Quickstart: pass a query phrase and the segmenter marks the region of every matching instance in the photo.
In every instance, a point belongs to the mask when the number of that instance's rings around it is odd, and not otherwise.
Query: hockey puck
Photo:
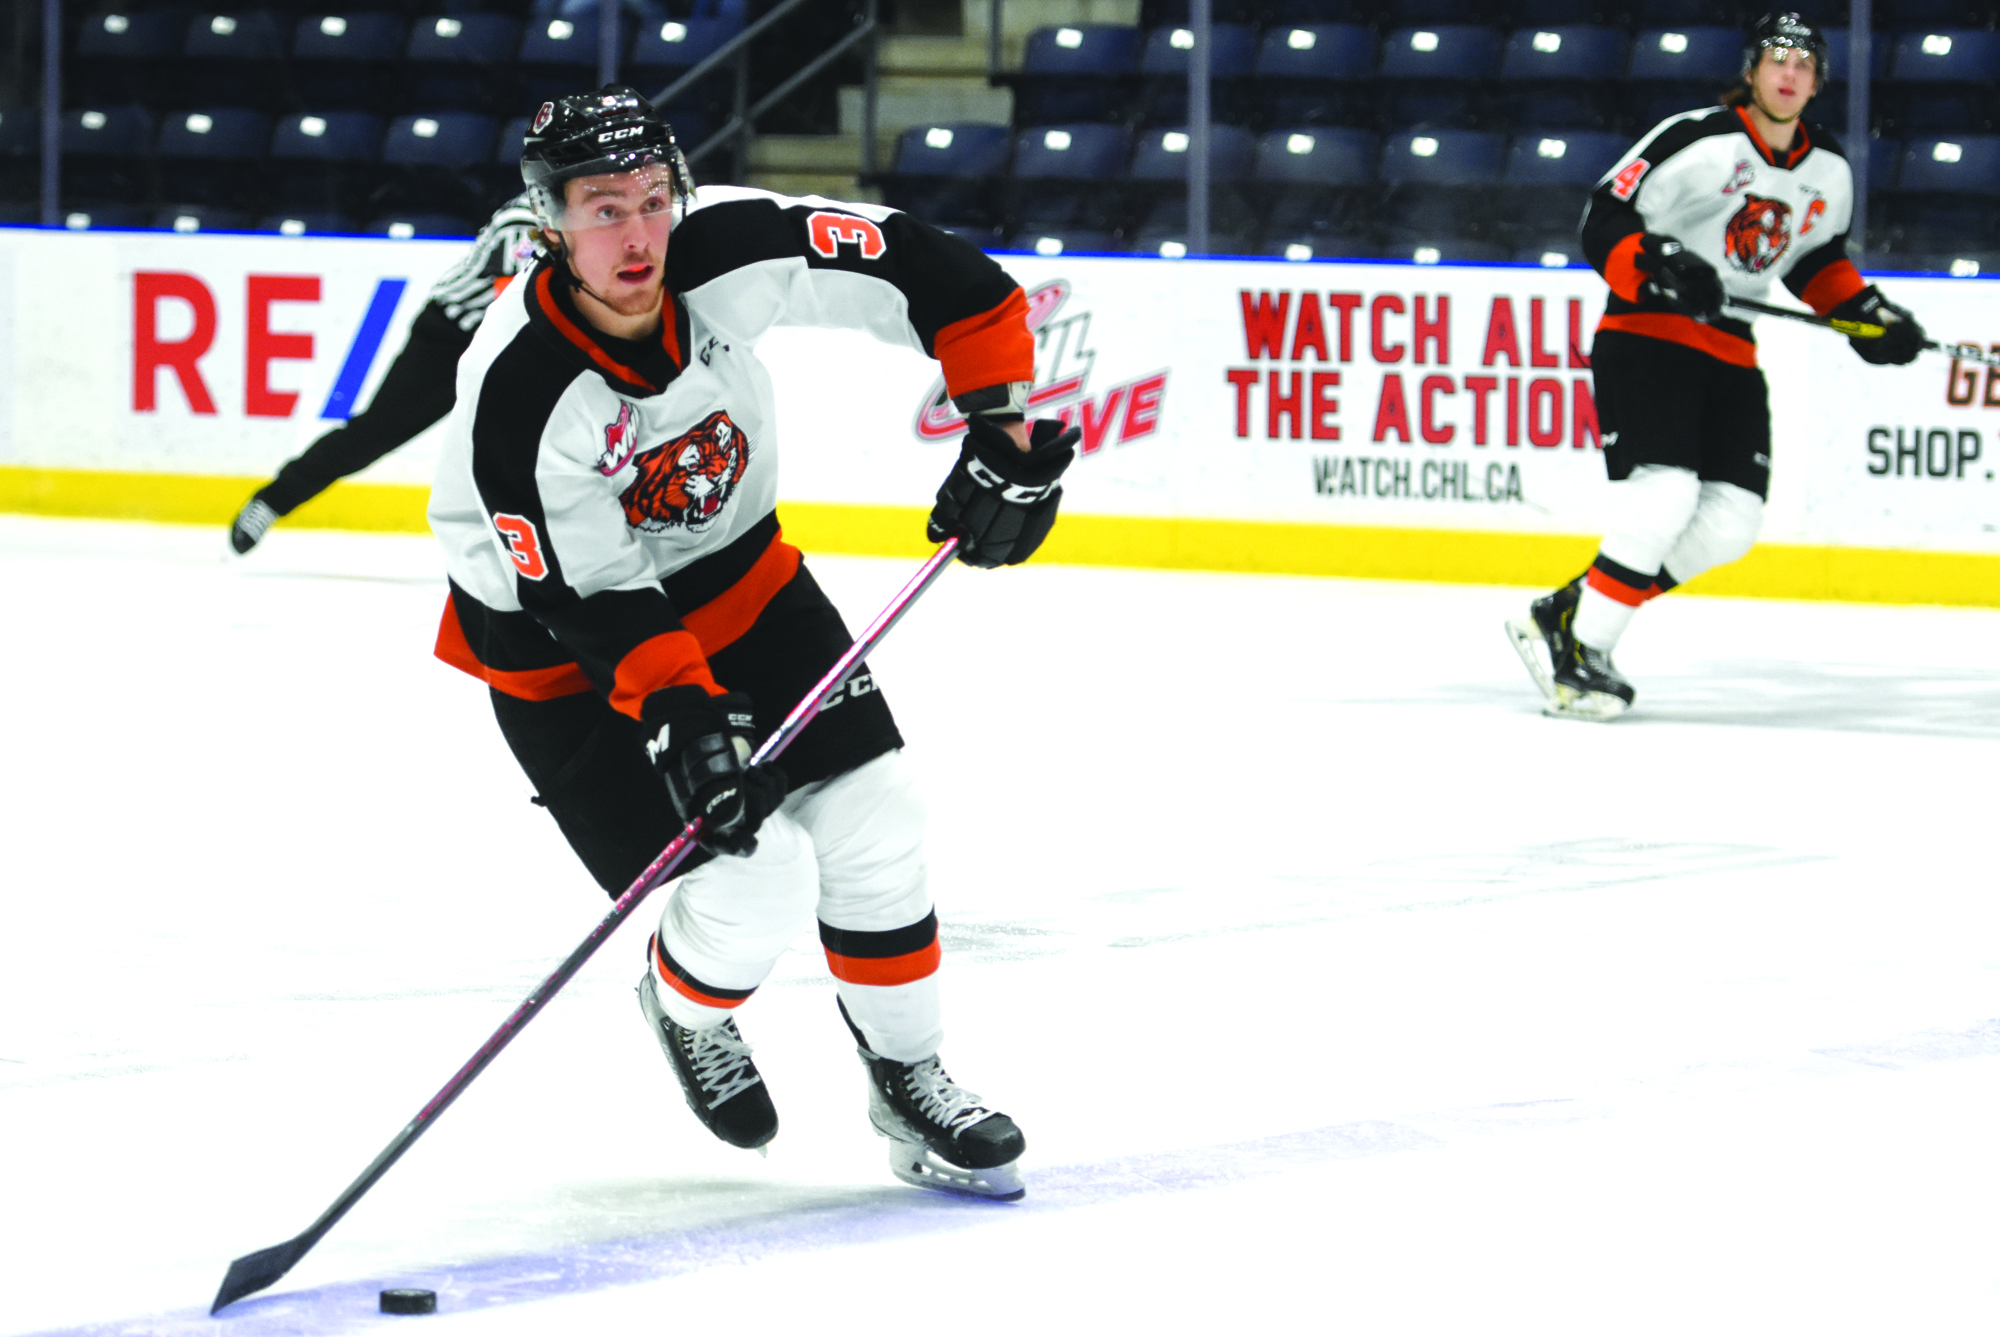
[[[379,1299],[381,1313],[402,1315],[435,1313],[437,1305],[437,1294],[433,1290],[399,1288],[381,1290]]]

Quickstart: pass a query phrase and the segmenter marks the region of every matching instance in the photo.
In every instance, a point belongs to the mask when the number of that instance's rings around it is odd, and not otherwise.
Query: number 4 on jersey
[[[546,576],[548,569],[537,530],[532,522],[523,516],[508,514],[495,514],[494,523],[508,545],[510,558],[522,576],[537,582]]]

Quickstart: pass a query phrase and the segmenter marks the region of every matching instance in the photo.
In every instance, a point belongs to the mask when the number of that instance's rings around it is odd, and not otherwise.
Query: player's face
[[[1794,48],[1774,47],[1765,49],[1751,76],[1752,94],[1759,108],[1774,120],[1782,122],[1796,119],[1818,90],[1817,70],[1812,55]]]
[[[664,166],[646,166],[631,172],[580,178],[566,184],[562,236],[571,253],[571,262],[587,291],[623,315],[638,315],[658,308],[673,211],[673,195],[670,175]]]

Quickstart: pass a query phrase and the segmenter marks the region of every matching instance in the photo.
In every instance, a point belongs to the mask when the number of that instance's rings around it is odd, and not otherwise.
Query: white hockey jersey
[[[1643,233],[1672,237],[1715,268],[1727,294],[1764,301],[1775,279],[1823,314],[1865,286],[1845,253],[1853,202],[1852,174],[1839,144],[1821,126],[1801,121],[1791,150],[1777,154],[1765,144],[1743,110],[1720,106],[1685,113],[1663,122],[1635,145],[1596,187],[1582,225],[1584,253],[1613,289],[1600,327],[1684,343],[1736,365],[1756,365],[1750,324],[1730,317],[1706,324],[1670,312],[1663,302],[1642,295],[1643,274],[1633,265]]]
[[[688,681],[716,689],[705,658],[741,635],[798,568],[799,552],[782,541],[775,511],[779,454],[771,379],[754,351],[765,331],[782,324],[848,328],[937,357],[954,397],[1033,378],[1033,347],[1022,289],[974,246],[886,208],[712,186],[671,235],[665,263],[666,317],[658,336],[633,342],[600,333],[579,315],[564,271],[545,259],[498,297],[458,367],[457,397],[430,499],[429,522],[444,547],[452,590],[438,644],[438,656],[514,696],[538,699],[595,689],[634,718],[649,692]]]

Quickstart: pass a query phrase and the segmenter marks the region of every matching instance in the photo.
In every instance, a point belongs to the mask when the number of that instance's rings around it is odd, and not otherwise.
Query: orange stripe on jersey
[[[682,616],[683,625],[696,637],[704,653],[712,656],[747,633],[772,599],[797,575],[801,561],[801,551],[783,541],[781,529],[747,573],[721,595]]]
[[[1643,239],[1643,233],[1634,233],[1617,242],[1608,254],[1603,274],[1612,291],[1626,301],[1636,303],[1640,300],[1640,292],[1645,276],[1636,266],[1636,261]]]
[[[1652,591],[1639,590],[1611,576],[1598,567],[1593,566],[1586,575],[1586,582],[1590,588],[1622,604],[1633,607],[1643,604],[1657,588]]]
[[[1730,365],[1753,368],[1757,365],[1755,343],[1683,316],[1671,313],[1639,312],[1603,316],[1598,329],[1635,334],[1691,347]]]
[[[582,351],[598,366],[622,380],[643,387],[649,392],[657,393],[659,388],[632,369],[615,360],[563,313],[553,296],[551,286],[552,269],[543,268],[535,279],[534,294],[543,313],[563,336]],[[679,361],[670,326],[666,345],[676,353],[675,361]]]
[[[572,663],[538,669],[509,671],[490,668],[481,662],[465,637],[452,599],[448,596],[434,652],[443,662],[485,682],[494,689],[519,699],[539,701],[590,691],[593,687],[578,664]]]
[[[713,678],[697,638],[685,629],[654,636],[636,646],[621,659],[615,671],[615,682],[608,699],[612,708],[635,719],[640,717],[642,703],[650,693],[665,687],[688,684],[699,685],[712,696],[723,694]]]
[[[863,958],[843,956],[827,948],[826,955],[830,970],[836,979],[848,983],[878,986],[891,986],[911,983],[934,975],[941,964],[941,944],[934,938],[926,947],[900,956],[881,958]]]
[[[933,341],[933,354],[942,365],[948,393],[954,397],[972,391],[1034,378],[1034,339],[1027,326],[1027,308],[1024,294],[1017,285],[998,305],[983,313],[948,324],[939,330]]]
[[[1863,290],[1867,284],[1851,262],[1843,258],[1828,264],[1807,284],[1800,296],[1816,313],[1824,316]]]

